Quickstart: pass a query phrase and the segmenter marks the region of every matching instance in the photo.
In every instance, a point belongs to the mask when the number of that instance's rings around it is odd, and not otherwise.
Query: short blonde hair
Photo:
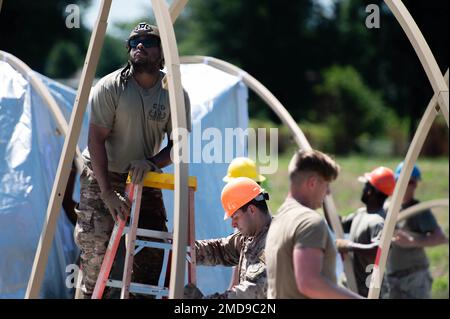
[[[300,150],[295,153],[290,162],[288,168],[289,176],[291,181],[296,177],[302,175],[306,173],[315,173],[321,176],[326,180],[330,182],[335,180],[339,174],[340,168],[338,164],[328,155],[319,151],[315,150]]]

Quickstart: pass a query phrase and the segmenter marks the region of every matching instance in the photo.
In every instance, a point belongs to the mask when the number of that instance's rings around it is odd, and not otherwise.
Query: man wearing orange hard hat
[[[214,266],[219,265],[230,266],[237,266],[239,280],[234,286],[224,292],[205,296],[201,292],[195,285],[190,284],[185,287],[184,299],[208,298],[229,299],[265,299],[267,294],[267,286],[266,267],[264,255],[265,240],[272,219],[266,202],[269,198],[267,193],[252,179],[245,177],[237,177],[228,182],[222,190],[221,201],[225,212],[224,220],[231,219],[232,226],[238,230],[226,238],[203,240],[197,240],[195,244],[196,258],[197,265]]]
[[[366,206],[359,209],[354,213],[347,216],[342,219],[342,223],[344,232],[349,233],[349,239],[337,239],[336,244],[338,251],[345,254],[349,253],[353,255],[353,263],[359,294],[365,297],[368,295],[370,279],[369,278],[370,274],[373,269],[370,265],[374,265],[379,242],[384,224],[384,220],[386,216],[386,212],[383,207],[386,199],[393,194],[395,183],[394,173],[391,169],[384,167],[378,167],[371,172],[359,177],[358,181],[363,182],[364,184],[361,200]]]

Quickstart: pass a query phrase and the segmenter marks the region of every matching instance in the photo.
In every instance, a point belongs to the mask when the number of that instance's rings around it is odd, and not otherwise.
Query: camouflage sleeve
[[[267,299],[267,282],[266,267],[264,259],[261,259],[260,262],[252,265],[249,265],[246,271],[245,280],[241,281],[238,285],[233,286],[230,290],[228,290],[223,293],[217,293],[202,297],[205,299]]]
[[[236,266],[239,262],[241,250],[244,241],[244,237],[239,232],[237,232],[225,238],[208,240],[195,240],[196,257],[196,261],[198,265],[213,266],[217,265],[232,266]]]

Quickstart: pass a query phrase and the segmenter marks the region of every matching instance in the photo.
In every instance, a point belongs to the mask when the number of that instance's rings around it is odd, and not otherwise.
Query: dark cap
[[[129,36],[128,40],[140,36],[147,36],[151,35],[155,36],[160,37],[159,31],[157,27],[153,25],[151,25],[145,22],[140,22],[132,31]]]

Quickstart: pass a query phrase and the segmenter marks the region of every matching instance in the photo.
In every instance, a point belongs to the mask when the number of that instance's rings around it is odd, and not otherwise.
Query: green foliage
[[[433,283],[432,290],[432,298],[435,299],[448,299],[449,297],[449,289],[448,282],[449,284],[449,279],[448,272],[446,275],[441,277],[435,278]]]
[[[76,72],[78,67],[81,63],[81,58],[82,56],[78,48],[74,43],[68,42],[57,42],[50,52],[47,61],[45,72],[48,76],[56,78],[66,78],[72,76]]]
[[[323,124],[319,124],[307,122],[298,123],[299,125],[312,147],[319,150],[327,152],[333,152],[334,146],[333,137],[333,133],[331,127]]]
[[[382,93],[387,105],[394,110],[397,115],[409,118],[409,132],[410,136],[415,130],[415,124],[422,115],[433,93],[426,75],[407,37],[390,10],[382,0],[339,0],[335,9],[336,18],[334,22],[339,31],[334,45],[338,47],[335,64],[354,66],[362,75],[368,86]],[[405,5],[418,25],[433,53],[442,72],[448,67],[449,43],[439,42],[439,37],[448,38],[449,30],[444,21],[448,21],[449,11],[449,2],[443,1],[432,2],[428,1],[404,1]],[[365,9],[368,4],[377,4],[380,8],[380,29],[367,29],[364,22],[367,16]]]
[[[316,86],[314,90],[318,98],[318,103],[311,116],[327,126],[333,134],[333,152],[343,154],[353,151],[359,151],[358,139],[365,133],[372,137],[379,135],[383,132],[386,124],[385,116],[389,115],[380,94],[374,92],[364,84],[359,74],[353,67],[349,66],[344,67],[338,66],[333,66],[323,72],[324,83]]]
[[[125,45],[125,40],[116,38],[110,36],[106,36],[100,57],[96,72],[97,77],[101,77],[110,73],[116,70],[125,65],[128,58],[128,54]]]

